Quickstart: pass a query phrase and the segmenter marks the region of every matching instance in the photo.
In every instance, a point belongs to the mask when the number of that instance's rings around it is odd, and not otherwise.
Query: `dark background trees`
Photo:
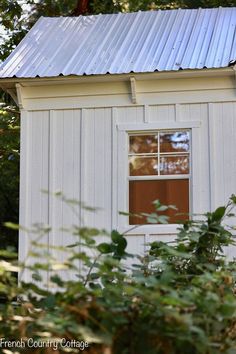
[[[0,61],[6,58],[12,50],[19,42],[40,16],[74,16],[94,14],[104,13],[131,12],[131,11],[160,9],[187,8],[230,6],[236,6],[236,0],[156,0],[69,0],[67,1],[59,0],[1,0],[0,7],[0,24],[2,27],[1,34],[5,29],[5,35],[2,39],[0,47]]]
[[[41,16],[74,16],[105,13],[129,12],[141,10],[174,9],[179,7],[184,8],[212,7],[223,6],[236,6],[236,0],[128,0],[23,0],[1,0],[0,5],[0,62],[6,58],[37,20]],[[13,246],[17,249],[17,231],[11,230],[4,227],[4,222],[10,221],[18,223],[19,197],[19,136],[20,116],[19,111],[9,95],[0,90],[0,248],[5,248],[8,246]]]

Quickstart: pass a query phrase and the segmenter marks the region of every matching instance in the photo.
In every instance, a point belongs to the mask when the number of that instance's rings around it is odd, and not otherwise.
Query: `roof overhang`
[[[236,64],[225,68],[207,69],[197,69],[173,71],[169,71],[146,73],[113,74],[99,75],[94,75],[86,76],[88,75],[79,76],[73,75],[67,76],[47,77],[25,78],[0,78],[0,86],[4,91],[8,92],[16,103],[20,106],[20,88],[23,87],[51,86],[55,85],[78,84],[89,83],[93,84],[98,83],[120,82],[125,81],[130,82],[133,99],[135,101],[135,86],[137,81],[157,80],[182,79],[206,78],[227,77],[236,77]]]
[[[59,84],[68,84],[68,82],[72,84],[81,83],[111,82],[124,81],[129,81],[132,76],[138,81],[147,80],[170,79],[186,78],[205,77],[212,77],[233,76],[236,70],[236,64],[235,66],[225,67],[227,68],[205,69],[197,69],[173,71],[154,72],[148,73],[139,73],[117,74],[95,75],[88,75],[79,76],[73,75],[67,76],[47,77],[25,78],[0,78],[0,86],[3,90],[15,88],[16,83],[19,83],[23,86],[41,86]]]

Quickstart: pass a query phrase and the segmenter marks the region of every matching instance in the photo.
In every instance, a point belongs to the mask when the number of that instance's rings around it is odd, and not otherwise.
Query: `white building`
[[[231,194],[236,192],[236,87],[235,76],[236,46],[236,8],[156,11],[71,18],[41,18],[0,68],[0,86],[9,92],[19,105],[22,119],[21,154],[20,224],[27,227],[37,222],[48,224],[57,229],[62,225],[67,226],[77,223],[95,227],[125,231],[130,251],[143,253],[146,243],[156,239],[169,240],[175,236],[177,218],[172,216],[169,225],[151,225],[140,219],[119,215],[119,211],[150,212],[152,207],[151,201],[158,198],[165,204],[176,204],[183,213],[196,214],[206,212],[226,203]],[[101,208],[96,214],[81,208],[79,218],[63,203],[50,193],[61,190],[66,197],[79,200],[89,206]],[[67,235],[60,230],[47,234],[46,243],[57,245],[65,245],[72,242]],[[25,259],[29,245],[29,238],[22,232],[20,236],[20,258]],[[142,223],[138,228],[132,228],[135,223]],[[46,189],[50,194],[41,192]]]

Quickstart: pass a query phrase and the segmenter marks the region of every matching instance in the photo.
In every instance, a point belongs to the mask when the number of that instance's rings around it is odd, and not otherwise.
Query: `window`
[[[164,213],[169,216],[169,223],[173,224],[187,219],[189,211],[189,190],[190,168],[190,130],[181,129],[183,130],[162,130],[145,133],[133,133],[129,134],[129,212],[135,214],[142,212],[149,213],[155,211],[152,201],[159,199],[163,205],[175,205],[179,211],[171,210],[171,209]],[[129,224],[133,225],[138,224],[147,224],[145,218],[140,218],[133,216],[129,216]]]

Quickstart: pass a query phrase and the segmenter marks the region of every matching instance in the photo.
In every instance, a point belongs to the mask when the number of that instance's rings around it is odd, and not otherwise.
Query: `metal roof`
[[[184,69],[221,68],[226,67],[236,60],[236,8],[192,9],[165,10],[130,13],[126,13],[73,17],[40,18],[22,41],[0,67],[0,78],[17,77],[21,78],[50,77],[73,75],[115,74],[152,72],[157,71],[168,71]]]

